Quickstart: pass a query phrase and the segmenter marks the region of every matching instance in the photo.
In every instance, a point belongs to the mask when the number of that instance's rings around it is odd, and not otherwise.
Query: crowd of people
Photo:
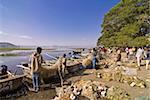
[[[96,67],[96,61],[100,61],[102,59],[102,55],[106,55],[110,57],[110,54],[115,54],[114,58],[111,59],[114,59],[114,62],[118,62],[123,60],[121,59],[125,59],[129,62],[133,61],[138,64],[137,65],[137,66],[140,70],[141,64],[141,60],[145,60],[145,65],[147,70],[150,69],[149,65],[150,61],[150,46],[146,46],[144,47],[136,47],[138,48],[133,47],[119,48],[109,48],[101,47],[93,48],[90,52],[88,56],[92,56],[93,57],[89,57],[92,61],[92,66],[91,68],[95,69]],[[122,57],[122,53],[124,53],[127,55],[124,57]]]
[[[125,50],[127,57],[130,61],[130,59],[135,59],[136,57],[137,66],[140,70],[141,64],[141,60],[145,60],[146,62],[146,67],[147,71],[149,68],[150,54],[150,47],[148,46],[146,47],[133,48],[135,47],[131,48],[128,48],[128,46]]]

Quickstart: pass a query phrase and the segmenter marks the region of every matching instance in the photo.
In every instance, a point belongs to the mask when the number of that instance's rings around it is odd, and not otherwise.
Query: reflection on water
[[[3,64],[8,66],[8,70],[9,70],[14,73],[18,74],[22,74],[22,69],[17,67],[16,65],[21,64],[21,62],[27,62],[28,64],[29,60],[29,56],[25,55],[27,56],[12,56],[6,57],[8,56],[3,57],[5,56],[0,56],[0,66],[3,65]],[[44,60],[51,60],[53,59],[45,55],[45,53],[47,53],[52,56],[54,56],[54,57],[63,55],[64,53],[68,53],[72,51],[67,50],[69,51],[43,51],[42,55],[43,55]],[[29,50],[27,51],[23,51],[24,52],[27,52],[31,54],[33,51],[28,52],[30,51]],[[22,52],[22,51],[21,51],[19,52],[17,49],[17,53],[18,51],[19,53]]]

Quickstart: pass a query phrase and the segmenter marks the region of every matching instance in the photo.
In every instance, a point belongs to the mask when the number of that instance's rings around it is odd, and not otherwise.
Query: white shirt
[[[136,57],[141,57],[143,53],[143,49],[140,48],[137,50]]]

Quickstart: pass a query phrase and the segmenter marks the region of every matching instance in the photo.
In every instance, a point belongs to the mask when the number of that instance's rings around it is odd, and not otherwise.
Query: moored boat
[[[41,72],[41,79],[45,84],[45,80],[46,81],[50,78],[56,76],[58,76],[58,69],[56,68],[58,68],[56,64],[53,63],[55,62],[47,62],[47,63],[42,65]],[[75,72],[78,70],[79,70],[80,66],[82,65],[81,62],[83,60],[79,59],[75,59],[73,60],[67,60],[66,73],[66,74],[70,73]],[[31,79],[30,69],[29,64],[22,64],[25,65],[21,67],[24,69],[24,74],[27,74],[26,78]],[[28,65],[29,65],[29,66],[25,66]]]
[[[2,95],[7,94],[12,91],[16,90],[23,85],[23,78],[27,75],[17,75],[8,74],[4,75],[0,75],[0,96],[4,96]]]

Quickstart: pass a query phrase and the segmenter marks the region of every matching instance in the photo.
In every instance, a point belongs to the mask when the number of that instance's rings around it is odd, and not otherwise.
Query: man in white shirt
[[[138,67],[140,67],[141,63],[140,65],[141,61],[141,58],[144,51],[143,50],[140,46],[139,49],[138,49],[136,54],[137,62]]]

